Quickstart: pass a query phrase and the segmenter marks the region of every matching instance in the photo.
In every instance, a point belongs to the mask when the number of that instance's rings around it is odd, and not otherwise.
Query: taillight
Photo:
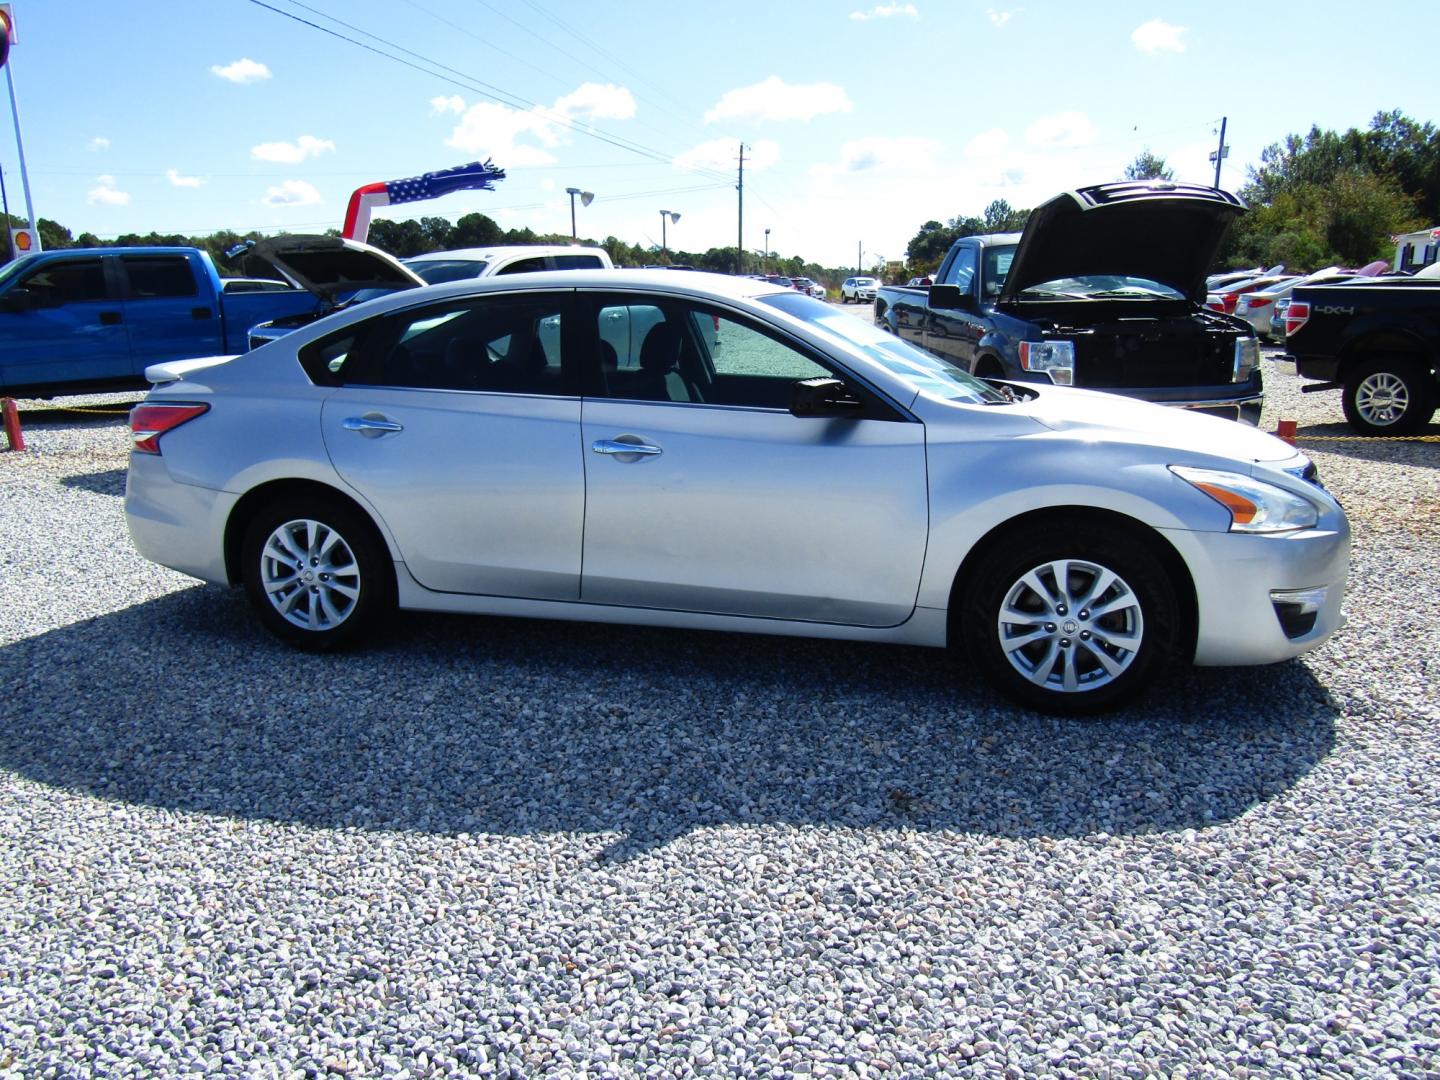
[[[1224,305],[1224,311],[1228,314],[1233,314],[1239,297],[1239,293],[1223,294],[1221,298]]]
[[[1291,336],[1306,324],[1310,315],[1310,303],[1292,300],[1285,314],[1285,331],[1287,337]]]
[[[132,449],[138,453],[160,454],[159,440],[166,433],[208,411],[209,404],[183,403],[140,403],[130,413],[129,424],[132,434]]]
[[[1268,297],[1252,294],[1247,298],[1248,310],[1253,311],[1267,306],[1272,302],[1272,298]]]

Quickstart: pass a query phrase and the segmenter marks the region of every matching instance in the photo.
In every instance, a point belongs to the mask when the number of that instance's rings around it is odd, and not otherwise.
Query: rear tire
[[[1116,707],[1136,697],[1175,661],[1182,636],[1180,608],[1173,583],[1158,557],[1138,538],[1074,517],[1043,522],[1043,533],[1019,533],[992,547],[969,573],[961,593],[958,632],[969,657],[994,687],[1013,700],[1042,712],[1081,716]]]
[[[1436,383],[1423,363],[1404,356],[1380,356],[1367,361],[1347,375],[1343,392],[1343,409],[1347,421],[1358,434],[1374,437],[1412,435],[1427,425],[1436,408]]]
[[[395,606],[394,568],[385,547],[368,518],[338,500],[322,497],[291,496],[272,502],[258,512],[247,527],[241,547],[242,573],[248,598],[266,629],[288,644],[311,651],[327,651],[351,646],[364,638]]]

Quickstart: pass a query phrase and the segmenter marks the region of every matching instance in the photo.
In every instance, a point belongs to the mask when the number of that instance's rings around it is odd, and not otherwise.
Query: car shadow
[[[6,686],[9,719],[0,728],[0,766],[45,785],[165,809],[328,828],[521,835],[560,831],[597,835],[597,857],[624,858],[705,825],[766,823],[1056,837],[1180,830],[1228,821],[1291,787],[1328,754],[1334,743],[1335,706],[1303,665],[1293,662],[1259,670],[1195,670],[1161,686],[1141,706],[1099,719],[1067,720],[1030,713],[1001,702],[940,650],[712,633],[450,616],[401,616],[382,644],[344,655],[311,655],[283,647],[261,632],[238,591],[198,586],[0,647],[0,685]]]
[[[124,497],[127,475],[127,469],[113,469],[88,473],[78,473],[63,477],[60,482],[67,487],[103,495]]]

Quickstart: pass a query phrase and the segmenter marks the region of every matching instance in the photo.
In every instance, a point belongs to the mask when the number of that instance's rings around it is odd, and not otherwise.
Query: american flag
[[[505,178],[505,173],[488,159],[482,163],[478,161],[452,168],[430,172],[416,176],[385,182],[384,188],[391,204],[430,199],[463,189],[493,190],[495,182]]]

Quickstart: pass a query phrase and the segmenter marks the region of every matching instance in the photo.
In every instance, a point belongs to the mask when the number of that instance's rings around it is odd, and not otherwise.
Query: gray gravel
[[[271,643],[237,595],[146,564],[128,546],[121,509],[127,435],[117,419],[27,414],[28,453],[0,455],[0,694],[0,1077],[301,1076],[1344,1076],[1440,1077],[1440,746],[1436,643],[1440,627],[1440,443],[1306,442],[1357,531],[1348,627],[1321,651],[1274,668],[1187,673],[1129,712],[1085,723],[1042,718],[999,703],[961,666],[936,651],[696,633],[424,616],[401,618],[389,640],[360,655],[312,658]],[[1293,379],[1270,374],[1268,419],[1297,418],[1303,437],[1346,435],[1335,394],[1299,396]]]

